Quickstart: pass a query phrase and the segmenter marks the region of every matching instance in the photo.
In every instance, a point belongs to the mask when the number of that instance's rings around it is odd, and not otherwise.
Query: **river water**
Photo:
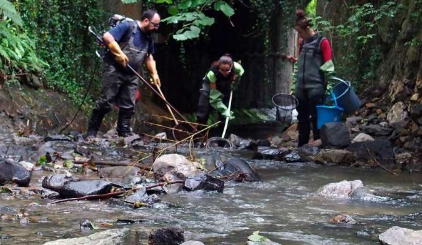
[[[208,244],[245,244],[249,235],[259,230],[260,234],[284,245],[309,244],[379,244],[377,237],[381,232],[395,225],[415,229],[422,229],[422,179],[420,174],[410,174],[402,173],[397,177],[381,170],[319,165],[311,163],[299,163],[289,164],[277,161],[259,160],[247,160],[261,176],[263,182],[227,182],[223,193],[195,191],[159,196],[163,201],[173,204],[170,208],[165,205],[148,208],[132,209],[128,207],[109,205],[107,201],[82,201],[48,205],[53,200],[43,199],[35,196],[12,198],[7,194],[0,194],[0,213],[12,213],[23,208],[30,216],[30,224],[21,224],[17,221],[0,221],[0,244],[39,244],[56,239],[85,236],[99,230],[124,227],[140,231],[142,241],[146,243],[147,235],[151,229],[167,226],[178,225],[184,228],[186,240],[198,240]],[[361,179],[365,186],[380,195],[390,197],[386,202],[370,202],[351,200],[325,198],[317,195],[317,190],[323,185],[334,182]],[[340,224],[333,224],[328,221],[338,214],[349,214],[359,223],[354,225]],[[88,219],[100,228],[89,233],[79,231],[79,222]],[[40,186],[42,177],[50,173],[36,172],[31,181],[31,186]],[[140,222],[133,224],[121,223],[117,220],[134,220]]]

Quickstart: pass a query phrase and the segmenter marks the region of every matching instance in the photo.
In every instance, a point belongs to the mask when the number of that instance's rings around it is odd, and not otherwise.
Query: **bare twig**
[[[137,167],[141,169],[149,171],[153,167],[149,166],[145,166],[141,164],[137,163],[136,164],[125,162],[113,162],[103,161],[98,160],[92,162],[97,165],[112,166],[124,166]],[[88,161],[74,161],[75,164],[83,164],[87,162]]]
[[[365,146],[368,152],[371,156],[377,165],[387,172],[396,176],[398,176],[398,174],[388,169],[380,164],[375,157],[370,151],[366,144],[365,145]]]

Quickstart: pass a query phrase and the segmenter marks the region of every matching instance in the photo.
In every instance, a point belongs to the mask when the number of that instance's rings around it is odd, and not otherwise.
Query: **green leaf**
[[[233,8],[226,3],[224,2],[225,3],[220,6],[220,10],[228,17],[230,17],[234,15],[234,11]]]
[[[168,9],[168,13],[172,15],[177,15],[179,12],[177,8],[178,7],[172,6]]]
[[[71,169],[74,165],[73,161],[69,160],[65,160],[63,163],[63,166],[68,169]]]
[[[255,242],[262,242],[268,239],[269,238],[267,238],[263,236],[259,235],[259,231],[254,231],[252,235],[248,236],[248,240]]]
[[[13,3],[7,0],[0,0],[0,16],[2,16],[11,20],[16,24],[20,26],[21,26],[23,22],[20,16],[17,12]]]
[[[190,26],[190,28],[189,30],[183,29],[178,31],[178,34],[173,35],[173,38],[176,40],[181,41],[185,41],[185,40],[198,38],[200,33],[201,29],[196,26]]]
[[[201,13],[201,14],[198,15],[199,19],[195,21],[195,25],[196,24],[204,26],[212,26],[210,25],[214,24],[215,20],[214,18],[211,18]]]
[[[192,6],[192,1],[190,0],[186,0],[182,2],[178,5],[180,9],[187,9]]]
[[[45,165],[46,165],[47,160],[45,155],[44,155],[40,157],[38,161],[38,165],[44,166]]]
[[[130,4],[138,2],[138,0],[121,0],[122,3],[126,4]]]

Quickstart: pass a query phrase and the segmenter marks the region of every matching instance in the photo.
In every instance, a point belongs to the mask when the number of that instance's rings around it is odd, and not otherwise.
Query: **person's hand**
[[[157,73],[153,73],[151,76],[154,84],[159,87],[161,87],[161,82],[159,77]]]
[[[231,111],[228,109],[222,113],[223,116],[227,118],[229,118],[229,120],[231,120],[235,118],[234,115],[233,111]]]
[[[293,57],[295,56],[288,55],[290,56],[286,56],[286,59],[293,63],[296,63],[297,62],[297,58]]]
[[[120,47],[118,43],[114,41],[114,42],[111,43],[107,45],[109,49],[114,56],[116,61],[125,68],[126,68],[127,64],[129,60],[127,56],[123,52]]]

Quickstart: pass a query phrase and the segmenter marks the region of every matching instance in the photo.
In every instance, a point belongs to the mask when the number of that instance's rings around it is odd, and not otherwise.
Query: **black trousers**
[[[200,92],[200,95],[198,103],[197,112],[196,117],[197,115],[197,122],[202,124],[206,124],[208,120],[210,114],[214,108],[210,105],[209,100],[209,96],[203,92]],[[223,99],[222,100],[225,105],[228,106],[229,100],[229,95],[224,95]],[[225,121],[225,117],[218,113],[219,119],[219,120],[223,122]]]
[[[312,125],[313,137],[314,141],[320,138],[320,133],[317,127],[317,112],[316,105],[323,104],[324,98],[324,93],[314,93],[314,91],[310,91],[305,89],[303,89],[300,94],[296,93],[297,99],[298,97],[299,104],[297,108],[298,114],[298,119],[299,123],[298,124],[299,138],[298,147],[305,145],[309,142],[310,137],[311,123]]]

